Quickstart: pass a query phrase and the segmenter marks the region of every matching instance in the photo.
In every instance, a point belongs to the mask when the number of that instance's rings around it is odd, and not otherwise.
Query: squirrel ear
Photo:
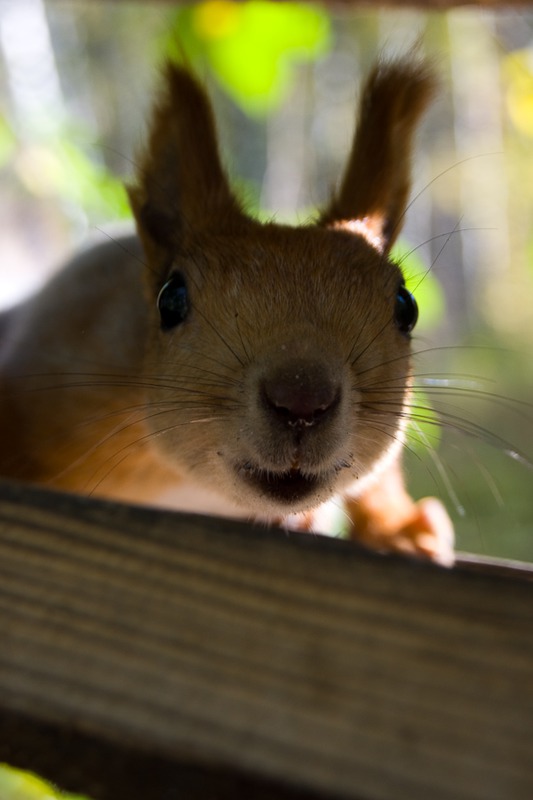
[[[213,231],[234,229],[246,219],[231,191],[220,161],[213,115],[209,101],[202,87],[188,71],[173,64],[168,64],[163,92],[153,114],[148,144],[139,169],[137,185],[129,188],[130,201],[136,218],[139,233],[149,254],[152,249],[174,250],[189,233],[208,228]]]
[[[319,224],[342,228],[363,236],[382,253],[388,253],[399,232],[409,196],[411,182],[410,169],[412,142],[417,122],[434,95],[436,84],[433,74],[426,63],[411,57],[395,62],[377,64],[367,80],[360,100],[359,119],[346,169],[338,192],[320,218]]]

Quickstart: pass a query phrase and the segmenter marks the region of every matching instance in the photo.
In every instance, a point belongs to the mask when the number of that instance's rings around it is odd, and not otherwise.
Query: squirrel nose
[[[285,366],[275,371],[262,382],[262,392],[264,404],[275,417],[289,427],[301,429],[316,425],[333,412],[340,402],[340,386],[321,364],[299,362]]]

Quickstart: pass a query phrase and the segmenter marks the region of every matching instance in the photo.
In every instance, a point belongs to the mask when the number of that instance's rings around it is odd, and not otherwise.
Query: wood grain
[[[191,515],[177,515],[6,485],[0,485],[0,760],[37,768],[67,788],[92,792],[95,798],[142,797],[146,800],[206,797],[328,797],[394,800],[531,799],[533,790],[533,572],[493,565],[474,572],[466,565],[451,571],[366,553],[349,543]],[[137,793],[127,786],[128,778],[137,780]]]

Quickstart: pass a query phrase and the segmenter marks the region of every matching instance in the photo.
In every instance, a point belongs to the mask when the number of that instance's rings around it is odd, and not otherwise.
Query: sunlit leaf
[[[195,60],[202,57],[210,67],[223,87],[248,114],[261,114],[276,106],[290,89],[292,66],[295,62],[315,59],[326,51],[330,40],[330,22],[327,12],[318,6],[292,3],[279,3],[257,0],[241,3],[230,0],[204,0],[206,1],[178,11],[174,33],[174,53],[179,59],[186,52],[188,59]]]
[[[25,186],[32,194],[43,197],[54,197],[79,205],[89,217],[100,219],[121,219],[130,216],[129,202],[122,181],[110,174],[102,165],[95,162],[80,148],[66,137],[29,146],[22,150],[16,162],[15,169]]]
[[[510,118],[515,126],[520,132],[533,137],[533,51],[528,49],[514,51],[504,58],[502,68],[506,86],[506,100]]]
[[[1,800],[85,800],[79,795],[67,794],[55,789],[52,785],[31,773],[11,768],[9,766],[0,764],[0,796]]]

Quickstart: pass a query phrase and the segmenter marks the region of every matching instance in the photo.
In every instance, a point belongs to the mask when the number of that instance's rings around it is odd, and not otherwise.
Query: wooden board
[[[155,799],[305,797],[413,800],[420,798],[435,800],[529,800],[533,795],[533,586],[531,569],[491,568],[472,572],[467,565],[450,571],[366,553],[349,543],[218,520],[139,509],[8,485],[0,485],[0,760],[36,769],[71,790],[90,792],[96,798]]]

